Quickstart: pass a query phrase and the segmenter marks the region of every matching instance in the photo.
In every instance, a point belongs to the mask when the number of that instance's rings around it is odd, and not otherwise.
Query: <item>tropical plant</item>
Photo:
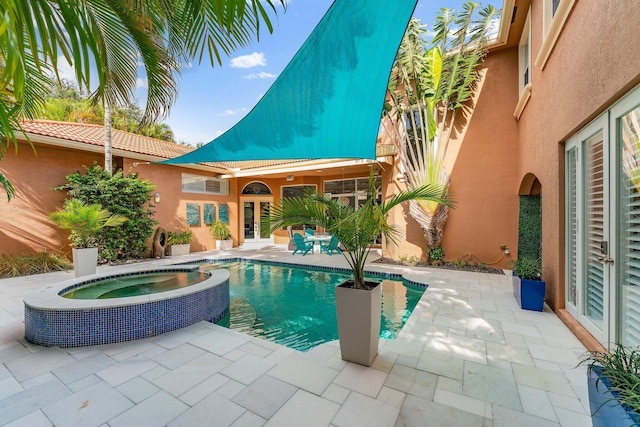
[[[193,239],[193,234],[191,230],[187,230],[182,232],[174,232],[170,231],[168,232],[167,243],[168,245],[172,245],[189,244]]]
[[[219,240],[227,240],[232,238],[231,233],[226,224],[218,220],[211,224],[211,233],[214,239]]]
[[[42,0],[0,2],[0,9],[0,159],[10,144],[17,146],[15,131],[20,129],[20,118],[35,118],[45,99],[51,75],[58,77],[59,66],[67,63],[71,65],[80,87],[93,89],[92,99],[103,104],[105,108],[123,104],[132,99],[137,87],[139,65],[144,69],[147,86],[147,99],[143,122],[147,123],[166,114],[175,100],[178,89],[177,80],[182,66],[196,59],[201,62],[204,56],[208,56],[212,66],[216,63],[221,64],[221,57],[251,42],[265,24],[270,33],[272,29],[268,11],[276,12],[274,0],[238,0],[212,1],[192,0],[129,2],[110,0],[80,1]],[[11,199],[13,190],[7,178],[0,173],[0,182]],[[90,82],[91,75],[97,76],[98,84]],[[110,151],[105,141],[105,153]],[[286,0],[277,0],[284,6]]]
[[[619,402],[633,411],[640,417],[640,347],[633,348],[627,347],[620,343],[616,343],[615,349],[611,352],[603,351],[592,351],[581,360],[580,364],[589,364],[588,369],[591,371],[597,366],[601,368],[599,377],[596,381],[596,389],[604,376],[611,384],[611,389]]]
[[[105,228],[97,235],[100,258],[109,261],[113,261],[117,259],[137,259],[144,258],[148,252],[148,243],[157,222],[154,218],[151,201],[155,187],[150,181],[141,179],[137,175],[132,173],[125,175],[121,170],[111,176],[103,169],[94,163],[91,167],[85,167],[85,173],[75,172],[65,177],[68,183],[54,188],[54,190],[66,191],[69,198],[76,198],[88,204],[98,203],[113,213],[129,218],[120,228]]]
[[[361,201],[358,209],[317,191],[308,193],[301,197],[290,197],[280,200],[279,204],[274,204],[261,220],[262,227],[269,228],[271,233],[286,226],[306,224],[321,227],[339,239],[345,249],[342,252],[352,270],[355,288],[362,289],[366,288],[364,277],[364,266],[368,255],[377,238],[382,234],[388,243],[396,243],[399,236],[399,230],[394,226],[388,224],[387,219],[390,210],[404,202],[411,200],[431,200],[448,205],[452,202],[442,197],[443,189],[436,185],[428,185],[401,192],[382,203],[378,199],[379,190],[376,186],[376,175],[371,171],[366,199]]]
[[[54,212],[49,215],[49,219],[63,229],[71,231],[69,239],[76,248],[82,248],[95,247],[96,243],[96,236],[99,231],[106,227],[113,227],[121,225],[127,219],[120,215],[113,215],[99,204],[86,204],[76,198],[66,201],[63,209]]]
[[[541,260],[528,257],[521,257],[516,259],[511,262],[511,267],[516,276],[526,280],[541,280]]]
[[[444,260],[445,256],[445,254],[444,250],[442,246],[438,246],[434,248],[431,248],[428,252],[428,254],[429,260],[436,261],[440,261]]]
[[[486,42],[496,10],[490,5],[481,9],[478,3],[466,1],[459,12],[442,8],[436,19],[430,47],[425,26],[415,19],[411,20],[401,44],[390,77],[387,101],[383,114],[383,128],[398,147],[400,168],[405,175],[410,189],[426,185],[439,185],[444,191],[440,196],[446,199],[449,191],[450,177],[444,166],[457,117],[469,107],[481,75],[478,70],[486,54]],[[448,206],[433,200],[415,200],[410,202],[410,214],[423,229],[428,250],[439,246],[443,236],[444,225],[448,217]]]

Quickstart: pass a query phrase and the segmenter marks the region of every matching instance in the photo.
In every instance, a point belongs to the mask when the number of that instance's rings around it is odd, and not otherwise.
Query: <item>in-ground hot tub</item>
[[[205,273],[204,281],[186,286],[179,279],[177,289],[135,296],[113,297],[106,299],[72,299],[61,296],[82,287],[90,287],[108,280],[125,277],[130,278],[152,274],[181,273],[197,271],[197,266],[173,266],[139,270],[120,274],[100,275],[89,279],[74,279],[29,295],[25,299],[25,338],[33,343],[45,346],[76,347],[120,342],[149,337],[185,327],[203,320],[217,322],[229,313],[229,272],[225,270],[216,270]]]

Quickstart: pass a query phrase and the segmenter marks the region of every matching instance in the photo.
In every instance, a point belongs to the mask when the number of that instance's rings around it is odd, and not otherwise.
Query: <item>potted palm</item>
[[[513,285],[514,295],[521,308],[529,310],[542,311],[544,302],[546,284],[541,278],[541,265],[540,260],[529,257],[522,257],[515,260],[511,263],[514,275],[513,278]]]
[[[187,230],[182,232],[176,232],[168,231],[167,244],[169,247],[169,256],[177,256],[186,255],[190,253],[190,244],[193,239],[193,234],[191,230]]]
[[[233,242],[230,230],[228,229],[228,225],[218,220],[212,223],[211,228],[211,232],[213,237],[216,241],[216,248],[222,250],[228,250],[233,248]]]
[[[640,425],[640,347],[633,349],[624,346],[618,342],[612,352],[600,351],[592,351],[582,360],[581,364],[588,363],[588,391],[593,427],[621,427]]]
[[[431,200],[450,205],[449,201],[442,197],[443,189],[438,186],[423,186],[410,191],[403,191],[385,202],[378,202],[378,189],[375,185],[375,176],[372,171],[370,176],[367,197],[357,210],[320,192],[310,192],[301,197],[286,198],[271,207],[269,212],[262,217],[263,227],[269,227],[271,232],[290,225],[314,225],[322,228],[337,238],[345,248],[342,252],[352,270],[352,278],[338,285],[335,289],[338,330],[342,359],[365,365],[370,366],[377,354],[380,328],[382,294],[380,283],[366,278],[364,269],[367,258],[376,239],[382,234],[388,243],[396,243],[399,232],[397,228],[387,223],[388,212],[394,207],[408,200]]]
[[[112,215],[99,204],[86,204],[77,199],[71,199],[66,202],[63,209],[54,212],[49,215],[49,219],[61,228],[71,232],[69,238],[73,246],[73,262],[76,277],[92,274],[96,272],[98,253],[97,233],[105,227],[119,226],[128,219],[120,215]]]

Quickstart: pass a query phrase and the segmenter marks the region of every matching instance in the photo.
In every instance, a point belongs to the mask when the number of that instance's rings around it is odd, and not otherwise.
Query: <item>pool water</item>
[[[142,273],[133,275],[116,277],[106,279],[90,283],[73,289],[61,295],[66,298],[77,299],[99,299],[118,298],[151,294],[161,292],[182,288],[201,282],[207,279],[210,276],[204,272],[198,271],[190,271],[188,272],[164,272]]]
[[[308,350],[322,343],[338,339],[335,306],[335,298],[334,287],[351,276],[345,274],[279,266],[275,265],[246,262],[234,262],[221,264],[205,264],[203,269],[227,268],[230,273],[230,317],[224,326],[266,339],[302,351]],[[382,280],[383,303],[381,325],[381,338],[392,339],[396,337],[426,289],[403,285],[401,281]]]

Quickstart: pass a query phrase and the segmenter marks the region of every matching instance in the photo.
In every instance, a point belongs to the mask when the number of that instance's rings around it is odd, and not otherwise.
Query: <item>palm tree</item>
[[[57,74],[59,63],[67,62],[71,64],[81,88],[95,88],[91,99],[109,106],[120,105],[133,98],[136,87],[139,62],[145,70],[147,81],[147,102],[142,124],[147,124],[167,114],[175,100],[178,90],[176,81],[182,65],[208,56],[212,65],[221,63],[222,57],[247,44],[260,33],[260,29],[264,24],[272,32],[268,10],[276,12],[275,3],[280,2],[284,6],[286,0],[229,0],[212,2],[203,0],[148,0],[142,3],[122,0],[80,0],[71,2],[59,0],[25,0],[0,3],[0,159],[11,142],[17,147],[14,129],[20,129],[19,120],[33,118],[42,105],[50,83],[49,75]],[[0,173],[0,181],[11,198],[13,191],[6,177]],[[92,70],[97,73],[97,86],[90,81]]]
[[[352,270],[355,289],[365,289],[364,266],[368,255],[376,239],[382,234],[387,243],[396,243],[399,236],[399,230],[394,226],[387,223],[388,214],[391,209],[404,202],[412,200],[432,201],[449,206],[453,203],[442,196],[444,190],[437,185],[427,185],[401,192],[384,202],[379,202],[375,176],[372,170],[369,180],[367,197],[358,209],[334,199],[320,192],[312,192],[300,197],[285,198],[271,207],[269,212],[262,217],[261,222],[264,229],[269,229],[271,233],[281,228],[291,225],[313,225],[321,227],[339,240],[346,249],[342,252]]]
[[[388,102],[383,113],[383,127],[398,147],[400,166],[406,176],[410,190],[425,185],[439,185],[444,190],[440,197],[447,198],[449,191],[450,177],[444,167],[449,144],[457,116],[464,113],[469,106],[477,84],[481,76],[478,70],[486,54],[486,41],[496,12],[494,7],[490,5],[482,9],[478,3],[466,1],[459,13],[446,9],[441,9],[434,26],[435,34],[429,47],[426,28],[417,20],[413,19],[410,23],[403,39],[390,77]],[[429,251],[439,246],[443,236],[444,225],[448,217],[448,205],[431,200],[412,200],[410,204],[410,214],[423,229]]]

